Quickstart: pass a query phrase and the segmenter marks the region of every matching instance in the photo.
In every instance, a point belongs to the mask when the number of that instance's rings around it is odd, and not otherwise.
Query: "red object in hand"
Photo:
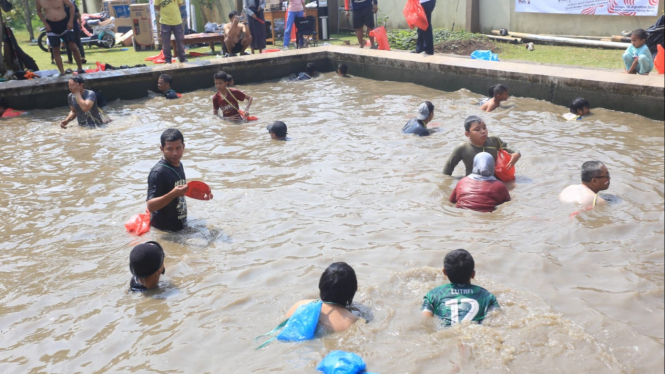
[[[508,169],[507,166],[511,159],[511,155],[507,151],[500,149],[497,153],[497,160],[495,170],[495,174],[498,179],[504,182],[510,182],[515,180],[515,167]]]
[[[418,27],[420,29],[424,31],[428,30],[429,24],[425,12],[422,6],[418,0],[408,0],[403,10],[403,14],[410,28]]]
[[[135,233],[136,235],[140,236],[146,233],[150,230],[150,223],[151,217],[150,213],[147,209],[145,214],[138,214],[130,218],[125,224],[126,230],[131,233]]]
[[[203,182],[197,181],[191,181],[187,183],[189,187],[185,196],[196,199],[201,200],[211,200],[213,197],[211,190],[209,186]]]

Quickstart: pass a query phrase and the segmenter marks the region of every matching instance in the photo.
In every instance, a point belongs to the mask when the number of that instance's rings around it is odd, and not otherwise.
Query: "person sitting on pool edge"
[[[231,11],[229,14],[229,18],[230,22],[224,25],[224,34],[226,37],[223,46],[223,51],[226,56],[232,57],[238,54],[246,54],[245,50],[251,45],[252,37],[248,31],[248,27],[242,22],[240,14],[236,11]]]
[[[434,106],[430,101],[426,101],[421,103],[418,109],[417,117],[410,120],[402,129],[402,133],[407,134],[414,134],[420,136],[429,136],[432,132],[427,128],[427,124],[433,119],[434,113]]]
[[[565,203],[574,203],[586,206],[595,206],[598,204],[605,204],[606,202],[599,194],[600,191],[604,191],[609,188],[611,179],[610,174],[605,164],[599,161],[586,161],[581,168],[581,176],[582,184],[568,186],[559,194],[559,200]]]
[[[102,114],[97,103],[97,95],[94,91],[85,89],[85,82],[81,76],[75,76],[70,79],[68,84],[70,93],[67,99],[70,106],[70,112],[66,119],[60,122],[60,125],[64,130],[70,122],[76,117],[79,125],[85,127],[95,127],[103,125],[111,121],[107,118],[102,118]]]
[[[133,292],[143,292],[157,287],[159,282],[160,276],[165,273],[165,269],[164,262],[165,254],[160,244],[154,241],[149,241],[135,246],[130,253],[129,260],[130,260],[129,267],[133,276],[130,282],[130,286],[129,290]]]
[[[496,206],[511,200],[511,197],[505,185],[494,176],[495,169],[494,160],[490,154],[485,152],[480,152],[474,158],[474,163],[472,173],[460,180],[450,196],[450,202],[456,204],[456,208],[469,209],[481,212],[491,212],[495,210]]]
[[[266,129],[267,129],[272,139],[279,140],[287,140],[287,126],[284,122],[280,121],[276,121],[271,124],[267,125]]]
[[[643,29],[635,29],[631,35],[631,45],[627,48],[622,57],[625,65],[624,73],[633,74],[647,75],[654,69],[654,63],[652,55],[646,43],[646,39],[648,38],[648,33]]]
[[[337,262],[330,265],[323,273],[319,281],[320,299],[323,303],[321,309],[317,329],[322,328],[329,332],[335,333],[344,331],[351,327],[358,318],[348,310],[351,305],[357,289],[357,280],[355,272],[352,267],[343,262]],[[289,318],[301,305],[309,304],[315,300],[301,300],[293,305],[287,313],[285,317]]]
[[[475,116],[471,116],[466,119],[464,124],[465,136],[470,140],[461,144],[455,148],[446,163],[443,170],[443,174],[451,176],[455,168],[460,161],[463,161],[466,171],[465,175],[471,174],[473,167],[473,161],[476,155],[481,152],[487,152],[491,154],[496,164],[498,150],[504,150],[512,155],[509,162],[506,166],[511,169],[521,157],[520,151],[508,149],[507,144],[501,141],[500,137],[488,136],[487,124],[479,117]]]
[[[578,97],[572,101],[569,107],[570,113],[564,114],[564,118],[569,121],[576,120],[581,120],[585,116],[590,115],[590,104],[585,98]]]
[[[308,63],[305,68],[305,72],[300,72],[297,76],[296,74],[292,74],[289,78],[289,80],[294,81],[299,81],[308,80],[312,79],[315,73],[316,66],[312,63]]]
[[[489,88],[489,99],[485,100],[481,105],[480,109],[486,112],[491,112],[497,108],[501,107],[501,102],[507,100],[509,96],[508,90],[503,84],[497,84]]]
[[[151,215],[151,226],[164,231],[179,231],[185,228],[187,217],[187,206],[185,196],[189,188],[187,184],[184,168],[181,162],[185,147],[184,138],[181,132],[176,129],[166,129],[160,137],[160,150],[163,154],[163,158],[151,169],[148,177],[147,208]]]
[[[342,63],[340,63],[336,72],[339,77],[349,77],[347,74],[348,70],[348,66],[346,64]]]
[[[181,97],[182,95],[178,94],[176,91],[172,89],[172,77],[167,74],[162,74],[158,79],[157,86],[159,91],[164,95],[166,99],[176,99]]]
[[[437,316],[447,326],[460,322],[469,321],[481,323],[493,309],[500,309],[500,305],[494,295],[485,289],[471,284],[471,279],[475,278],[475,263],[471,254],[463,249],[457,249],[448,253],[444,259],[443,274],[449,279],[450,283],[442,285],[428,292],[423,301],[422,308],[422,315],[427,318]]]
[[[249,117],[249,109],[251,106],[253,98],[236,89],[228,88],[229,84],[232,79],[229,75],[222,71],[218,71],[214,76],[214,83],[218,91],[212,98],[214,115],[219,115],[219,110],[222,109],[222,118],[230,120],[238,121],[242,120],[246,122],[246,118]],[[239,107],[239,102],[244,102],[246,99],[248,103],[243,113],[240,112]]]

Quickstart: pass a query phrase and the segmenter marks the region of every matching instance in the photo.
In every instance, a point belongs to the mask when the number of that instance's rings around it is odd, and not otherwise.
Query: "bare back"
[[[560,193],[559,198],[562,202],[567,203],[573,203],[585,206],[590,206],[594,204],[594,199],[596,199],[596,194],[589,188],[582,184],[572,185],[567,187]],[[598,196],[595,204],[602,204],[606,202],[602,197]]]
[[[72,6],[71,2],[68,0],[36,0],[36,5],[38,10],[41,8],[45,19],[49,21],[60,21],[66,18],[67,14],[64,9],[65,5]]]
[[[321,308],[321,312],[319,318],[319,325],[325,328],[327,331],[336,333],[346,331],[358,318],[345,308],[338,306],[324,303]],[[310,303],[315,300],[302,300],[292,306],[290,310],[287,313],[286,317],[290,317],[299,306]]]

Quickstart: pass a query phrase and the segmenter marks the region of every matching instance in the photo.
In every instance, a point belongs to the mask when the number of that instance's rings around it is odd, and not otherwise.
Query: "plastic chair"
[[[316,46],[317,42],[316,22],[318,22],[314,16],[308,16],[306,17],[295,17],[295,23],[297,30],[296,34],[297,42],[296,44],[297,48],[302,48],[312,46]]]

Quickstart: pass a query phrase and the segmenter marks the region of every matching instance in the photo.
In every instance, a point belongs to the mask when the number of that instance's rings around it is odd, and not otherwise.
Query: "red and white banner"
[[[562,14],[605,15],[626,16],[657,16],[659,4],[660,0],[515,0],[515,12]]]

